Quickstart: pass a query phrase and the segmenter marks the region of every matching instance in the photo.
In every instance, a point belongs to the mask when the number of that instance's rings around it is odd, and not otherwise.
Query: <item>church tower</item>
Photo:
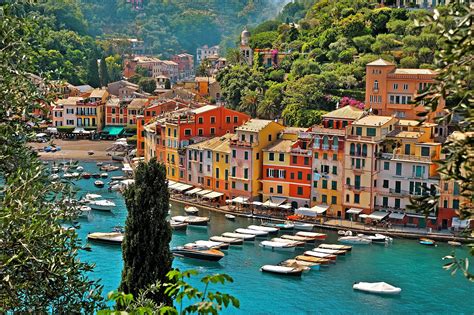
[[[251,66],[253,63],[253,55],[252,50],[249,45],[250,33],[247,29],[246,27],[242,32],[241,35],[240,52],[243,57],[243,58],[247,64]]]

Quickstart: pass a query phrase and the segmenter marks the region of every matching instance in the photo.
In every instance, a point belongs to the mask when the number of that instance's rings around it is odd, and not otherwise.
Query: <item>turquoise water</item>
[[[196,269],[204,274],[215,273],[226,273],[234,278],[234,282],[221,289],[239,298],[241,305],[240,309],[227,309],[222,314],[277,314],[350,313],[415,313],[470,314],[474,313],[474,284],[470,283],[459,274],[453,277],[441,268],[443,263],[441,258],[453,249],[444,243],[435,248],[421,246],[415,241],[395,239],[393,244],[387,247],[381,245],[355,246],[351,254],[343,258],[338,258],[337,263],[317,271],[313,271],[303,274],[301,279],[261,273],[259,269],[262,264],[276,264],[281,261],[303,253],[303,249],[295,252],[274,252],[260,248],[257,241],[246,244],[240,249],[231,248],[225,252],[227,256],[217,263],[211,263],[175,258],[173,266],[182,269]],[[100,231],[107,232],[114,226],[125,224],[126,211],[123,199],[119,193],[112,192],[94,187],[92,179],[74,182],[83,192],[94,192],[114,201],[117,205],[113,213],[93,212],[88,218],[80,220],[81,226],[78,233],[85,243],[87,233]],[[122,262],[120,247],[92,243],[92,252],[84,252],[81,257],[85,260],[97,264],[91,278],[100,279],[104,287],[104,295],[117,288],[120,281]],[[211,236],[259,222],[244,218],[239,218],[234,222],[227,221],[222,214],[201,210],[200,215],[208,215],[211,219],[210,226],[206,228],[189,227],[187,232],[174,232],[171,246],[179,245],[199,239],[207,239]],[[361,293],[352,290],[352,283],[359,281],[384,281],[402,288],[401,296],[385,297]],[[180,215],[184,213],[182,205],[172,204],[172,215]],[[329,235],[325,243],[336,243],[337,237],[335,232],[323,231]],[[98,172],[98,168],[92,163],[80,163],[90,172]],[[119,175],[119,172],[110,172],[110,176]],[[305,250],[310,250],[312,246],[306,246]],[[199,284],[196,279],[193,284]]]

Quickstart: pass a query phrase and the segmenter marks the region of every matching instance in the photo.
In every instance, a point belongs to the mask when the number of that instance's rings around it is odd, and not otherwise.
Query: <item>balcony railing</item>
[[[375,137],[370,136],[352,135],[347,135],[347,139],[353,140],[364,141],[371,142],[375,142]]]
[[[361,186],[351,185],[346,184],[343,186],[347,189],[350,189],[356,191],[363,191],[370,192],[370,187]]]
[[[307,156],[311,156],[312,155],[312,151],[310,150],[298,148],[293,148],[292,150],[291,148],[291,153],[294,154]]]
[[[384,153],[380,153],[381,158],[384,159],[396,160],[407,161],[430,163],[432,162],[432,161],[431,157],[423,156],[419,156],[402,154]]]
[[[230,142],[231,145],[238,146],[249,147],[258,146],[258,142],[256,141],[250,142],[246,141],[232,140]]]

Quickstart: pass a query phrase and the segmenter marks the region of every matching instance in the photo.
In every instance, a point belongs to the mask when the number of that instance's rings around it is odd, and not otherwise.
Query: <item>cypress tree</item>
[[[105,87],[110,81],[110,79],[107,66],[106,61],[104,56],[103,55],[100,61],[100,69],[99,67],[100,75],[101,87]]]
[[[124,263],[120,290],[137,296],[138,292],[159,281],[166,282],[166,274],[171,270],[172,256],[169,246],[172,233],[171,228],[166,219],[169,208],[169,194],[165,166],[153,159],[146,163],[141,163],[136,170],[135,177],[135,183],[129,186],[124,193],[125,200],[128,211],[125,230],[125,235],[122,245],[122,252]],[[164,289],[148,297],[159,303],[172,304],[171,299],[164,295]]]
[[[87,83],[91,86],[95,88],[99,87],[100,85],[99,73],[98,68],[97,59],[95,54],[92,54],[88,62],[87,75]]]

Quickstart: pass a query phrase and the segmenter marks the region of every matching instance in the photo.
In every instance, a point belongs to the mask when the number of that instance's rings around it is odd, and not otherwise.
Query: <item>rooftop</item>
[[[385,60],[381,58],[380,58],[376,60],[367,64],[367,66],[395,66],[395,64]]]
[[[382,126],[386,124],[392,120],[394,118],[390,116],[383,116],[369,115],[355,121],[354,121],[353,125],[364,126]]]
[[[423,132],[404,131],[395,131],[391,133],[386,136],[396,138],[417,139],[420,138],[423,134]]]
[[[79,85],[74,87],[76,88],[82,93],[83,93],[93,90],[93,87],[89,85]]]
[[[108,93],[107,90],[103,89],[94,89],[91,93],[89,97],[92,98],[100,98],[104,97],[105,94]]]
[[[330,112],[323,115],[321,116],[324,118],[348,119],[352,119],[355,120],[361,118],[364,113],[365,112],[361,109],[354,107],[348,105],[335,110]]]
[[[218,106],[214,105],[206,105],[192,110],[193,113],[196,114],[200,114],[218,108]]]
[[[251,119],[236,129],[238,131],[247,131],[258,132],[262,130],[271,123],[273,122],[272,120],[252,119]]]
[[[57,102],[57,104],[62,105],[77,105],[75,104],[79,101],[81,101],[85,98],[81,97],[69,97],[66,99],[59,99]]]
[[[234,135],[232,134],[226,134],[226,135],[209,139],[198,143],[192,144],[188,146],[189,149],[206,150],[215,150],[220,147],[224,146],[225,148],[225,143],[227,143],[227,150],[229,150],[224,152],[230,152],[229,146],[230,138]]]
[[[264,149],[264,151],[275,152],[291,152],[292,145],[296,142],[295,141],[289,140],[280,139],[270,145]]]
[[[282,132],[282,133],[287,134],[299,134],[300,132],[304,132],[308,130],[308,128],[295,127],[287,126],[289,127],[285,127],[285,128]]]
[[[207,82],[212,83],[216,81],[216,79],[212,77],[195,77],[195,82]]]
[[[144,98],[136,98],[132,100],[128,106],[128,108],[141,108],[145,107],[145,106],[148,101],[148,99]]]
[[[420,127],[433,127],[438,125],[434,123],[424,122],[423,121],[420,125],[420,122],[416,120],[405,120],[401,119],[400,121],[399,119],[398,125],[401,126]]]
[[[396,69],[392,72],[395,74],[413,74],[432,75],[436,75],[436,72],[430,69],[411,69],[405,68],[407,69],[400,68],[398,69]]]

